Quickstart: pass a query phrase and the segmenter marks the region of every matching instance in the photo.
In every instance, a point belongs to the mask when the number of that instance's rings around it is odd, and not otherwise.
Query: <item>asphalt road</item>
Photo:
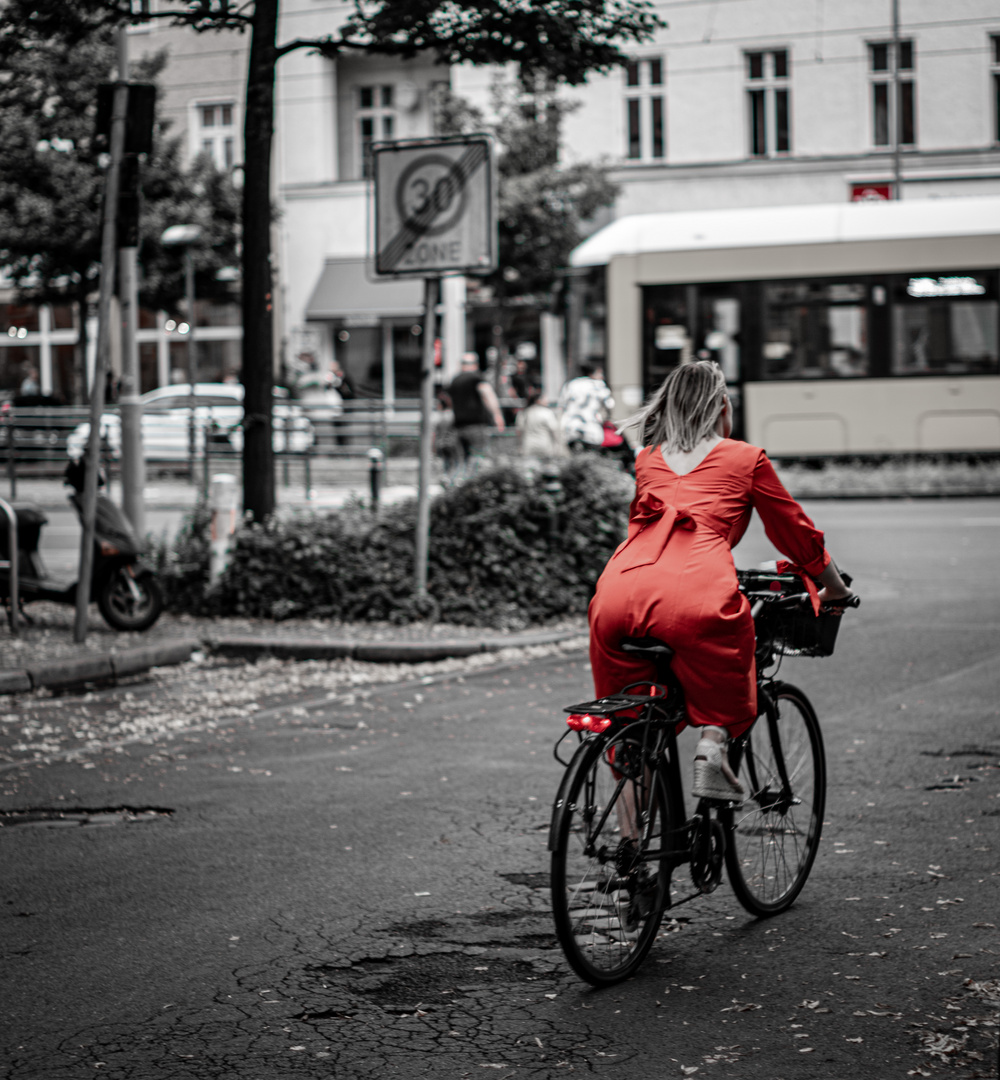
[[[996,572],[1000,501],[817,504],[811,508],[838,562],[853,573],[865,604],[845,622],[835,657],[787,662],[783,676],[807,689],[824,725],[831,778],[823,843],[811,880],[793,910],[769,922],[748,918],[727,888],[675,910],[639,975],[614,990],[591,992],[566,971],[548,917],[546,827],[559,770],[550,754],[563,706],[589,694],[585,656],[552,657],[462,677],[327,694],[283,684],[221,726],[0,773],[2,930],[0,1074],[5,1080],[56,1080],[99,1075],[125,1080],[417,1077],[715,1077],[736,1080],[846,1080],[850,1077],[996,1076],[1000,985],[1000,586]],[[165,710],[189,672],[179,668],[172,680],[20,704],[59,717],[97,716],[128,692],[134,706]],[[737,564],[750,565],[772,552],[756,530],[740,546]],[[82,819],[29,822],[10,810],[77,809]]]

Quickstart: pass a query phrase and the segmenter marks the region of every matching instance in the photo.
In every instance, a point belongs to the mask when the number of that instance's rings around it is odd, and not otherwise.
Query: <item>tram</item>
[[[623,417],[638,407],[676,364],[704,357],[716,358],[724,370],[740,420],[738,434],[777,457],[922,453],[1000,453],[1000,196],[642,214],[620,218],[585,240],[571,257],[586,298],[582,355],[602,356]]]

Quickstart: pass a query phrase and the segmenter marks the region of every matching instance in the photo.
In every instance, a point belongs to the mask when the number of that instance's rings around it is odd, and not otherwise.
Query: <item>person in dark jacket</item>
[[[492,426],[503,433],[505,425],[496,394],[480,368],[477,354],[471,352],[463,355],[460,373],[452,382],[448,390],[454,415],[454,428],[458,441],[462,469],[467,475],[476,471],[485,456],[488,437]]]

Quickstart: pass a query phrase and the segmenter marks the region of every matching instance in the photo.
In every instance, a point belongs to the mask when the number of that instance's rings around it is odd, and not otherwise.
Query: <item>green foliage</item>
[[[90,28],[77,39],[75,23],[68,18],[61,32],[45,36],[35,24],[34,5],[7,4],[0,46],[0,150],[0,263],[33,299],[46,299],[72,293],[81,298],[97,286],[101,248],[101,203],[105,184],[103,160],[94,143],[97,85],[110,80],[116,61],[115,34],[109,26]],[[207,240],[196,256],[197,296],[226,298],[228,289],[215,279],[216,268],[236,263],[238,196],[228,176],[217,173],[203,157],[186,172],[181,168],[179,139],[169,137],[166,123],[158,123],[154,133],[154,150],[142,163],[141,178],[143,200],[139,260],[143,271],[140,290],[142,303],[170,308],[184,294],[182,254],[158,243],[164,227],[181,221],[202,224]],[[154,82],[167,61],[163,52],[133,64],[130,74],[135,81]]]
[[[199,609],[203,602],[209,576],[209,531],[211,515],[203,501],[188,515],[172,543],[153,540],[149,543],[150,559],[163,588],[166,607],[179,611],[191,611]]]
[[[552,81],[542,78],[512,81],[500,77],[492,84],[492,111],[496,119],[490,124],[479,109],[445,89],[438,92],[435,104],[436,128],[443,134],[458,134],[489,130],[498,142],[498,182],[499,270],[483,280],[501,303],[507,298],[540,297],[551,291],[559,272],[568,265],[570,253],[585,236],[587,225],[601,209],[612,205],[620,189],[608,178],[609,166],[601,161],[562,165],[559,160],[563,118],[579,106],[558,94]]]
[[[592,457],[580,457],[567,462],[560,471],[562,493],[554,500],[541,477],[531,479],[510,466],[497,466],[444,493],[432,503],[427,598],[421,601],[413,592],[416,503],[412,501],[384,508],[375,516],[362,503],[353,503],[328,515],[247,524],[238,532],[230,564],[217,588],[207,593],[207,521],[203,515],[189,522],[170,551],[162,553],[157,563],[174,610],[268,618],[315,617],[343,620],[385,620],[401,623],[427,618],[463,625],[513,629],[585,612],[602,567],[625,534],[632,482],[625,474]]]

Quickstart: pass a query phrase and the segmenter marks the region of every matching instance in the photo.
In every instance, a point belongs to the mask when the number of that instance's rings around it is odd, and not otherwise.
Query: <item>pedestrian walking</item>
[[[558,403],[561,413],[561,425],[564,437],[570,449],[601,448],[605,437],[604,421],[610,418],[614,403],[612,394],[604,379],[603,366],[585,362],[580,364],[580,375],[568,381],[561,391]]]
[[[460,469],[466,477],[476,472],[484,461],[490,431],[494,426],[499,433],[505,431],[505,424],[496,394],[480,368],[477,353],[470,352],[463,355],[460,372],[452,382],[448,390],[454,415],[454,426],[459,445]]]
[[[539,387],[529,384],[525,391],[526,406],[517,414],[515,424],[519,452],[530,468],[567,456],[567,450],[559,421],[550,407],[543,392]]]
[[[449,395],[443,388],[438,388],[435,397],[435,410],[432,416],[432,441],[435,454],[440,459],[444,483],[448,484],[453,478],[458,463],[459,453],[458,439],[455,430],[454,413]]]

